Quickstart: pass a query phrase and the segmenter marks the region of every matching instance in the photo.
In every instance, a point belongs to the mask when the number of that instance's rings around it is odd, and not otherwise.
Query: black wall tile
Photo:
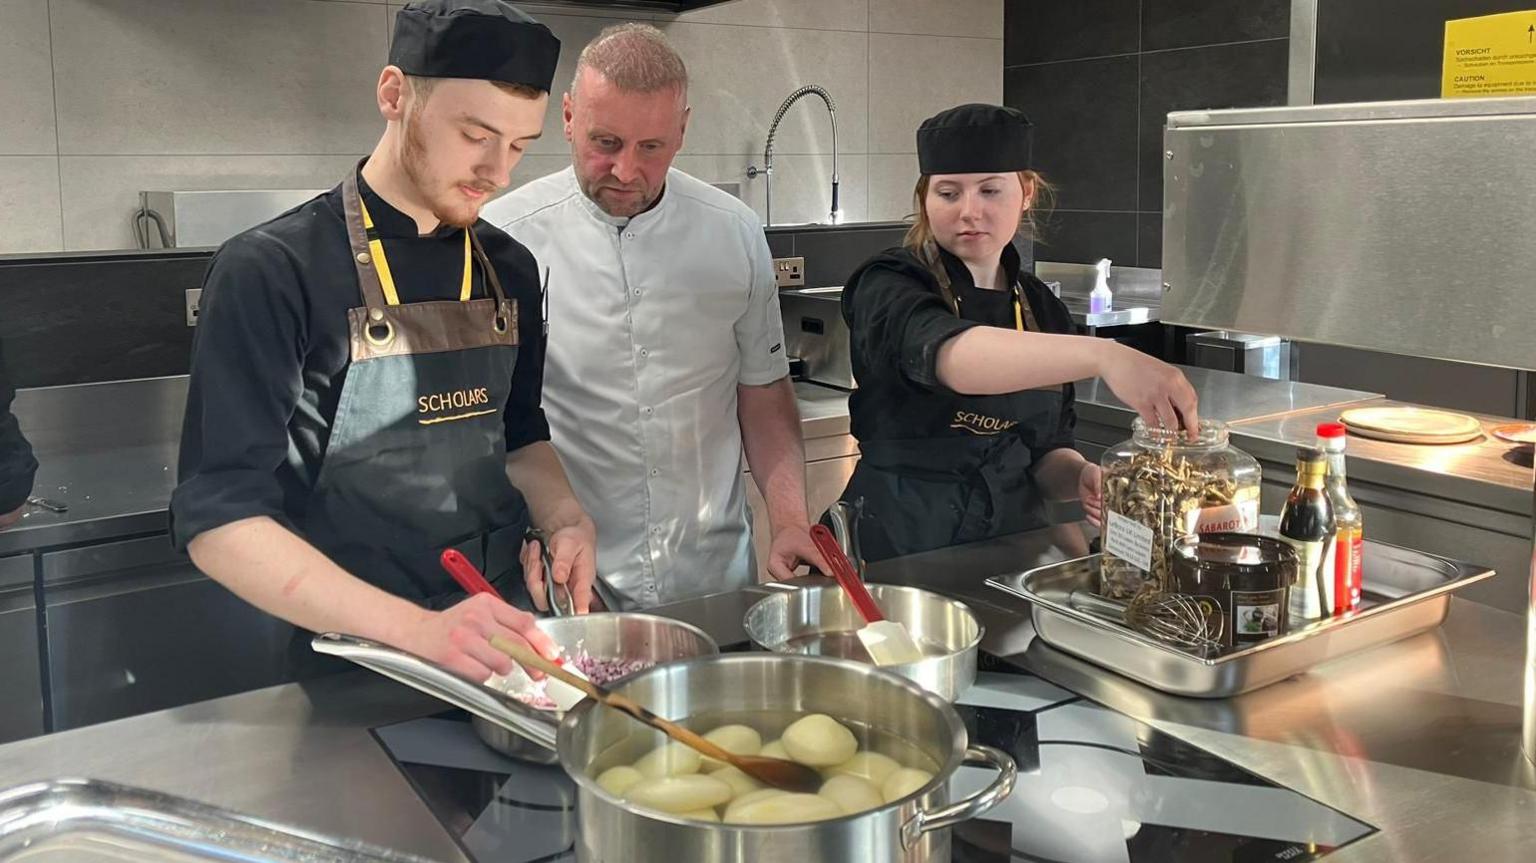
[[[1141,50],[1148,51],[1285,37],[1289,35],[1290,0],[1143,0],[1141,15]],[[1354,1],[1343,3],[1336,0],[1334,5],[1351,5]]]
[[[185,324],[185,289],[200,287],[209,252],[108,256],[17,258],[0,261],[0,347],[16,387],[35,387],[183,374],[189,370],[192,329]]]
[[[1058,207],[1080,210],[1136,210],[1137,56],[1129,56],[1011,68],[1005,71],[1005,103],[1025,112],[1034,123],[1034,164],[1059,190]]]
[[[901,243],[906,231],[906,226],[892,226],[875,229],[853,228],[846,230],[808,231],[795,236],[795,254],[806,259],[806,287],[841,286],[858,266],[878,252]]]
[[[1273,106],[1286,103],[1288,41],[1278,41],[1207,47],[1143,54],[1141,60],[1140,125],[1139,141],[1140,169],[1139,210],[1149,212],[1162,210],[1163,129],[1167,113],[1175,110]]]
[[[1319,4],[1314,102],[1325,103],[1430,98],[1440,97],[1445,21],[1531,9],[1531,0],[1328,0]]]
[[[787,257],[794,255],[794,234],[786,233],[767,233],[766,238],[771,254],[775,257]]]
[[[1138,50],[1138,24],[1140,0],[1008,0],[1005,7],[1005,29],[1004,60],[1005,66],[1133,53]]]
[[[1162,215],[1158,213],[1137,213],[1137,241],[1138,245],[1136,266],[1151,268],[1162,268]]]
[[[1093,263],[1106,256],[1121,265],[1132,264],[1136,258],[1137,226],[1137,213],[1113,213],[1058,210],[1052,213],[1035,248],[1035,258],[1039,261],[1081,263]]]

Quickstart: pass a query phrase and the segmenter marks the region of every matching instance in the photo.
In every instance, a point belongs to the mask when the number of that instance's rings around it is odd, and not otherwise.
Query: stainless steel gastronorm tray
[[[1205,657],[1159,642],[1126,627],[1069,606],[1068,597],[1074,591],[1097,592],[1099,563],[1097,554],[988,579],[988,585],[1029,600],[1036,634],[1050,645],[1162,691],[1178,695],[1207,698],[1232,697],[1302,673],[1326,661],[1386,644],[1439,626],[1447,614],[1451,592],[1494,575],[1494,570],[1368,540],[1364,548],[1364,598],[1361,609],[1349,616],[1313,622],[1272,639]]]

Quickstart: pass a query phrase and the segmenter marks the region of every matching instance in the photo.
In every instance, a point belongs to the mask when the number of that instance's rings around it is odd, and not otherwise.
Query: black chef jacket
[[[946,412],[928,416],[924,409],[949,392],[938,380],[936,367],[939,349],[946,340],[978,324],[1015,329],[1013,292],[976,288],[970,272],[959,259],[941,248],[940,255],[954,291],[960,298],[963,317],[957,317],[940,294],[936,281],[914,254],[903,248],[892,248],[870,260],[850,278],[843,294],[843,313],[850,326],[851,362],[858,387],[850,396],[851,432],[858,441],[930,438],[949,426],[953,416]],[[1075,331],[1068,309],[1036,276],[1021,270],[1020,255],[1011,243],[1003,251],[1002,264],[1009,285],[1017,281],[1041,331],[1069,335]],[[1058,423],[1051,429],[1034,429],[1033,459],[1037,462],[1050,450],[1074,446],[1075,414],[1073,386],[1065,385]],[[983,407],[990,396],[973,396],[968,398]]]
[[[227,241],[214,256],[204,281],[179,462],[179,482],[171,501],[172,540],[182,549],[199,533],[245,518],[268,515],[291,529],[302,520],[309,492],[318,476],[350,357],[347,310],[363,305],[348,242],[339,187]],[[540,400],[545,349],[541,284],[534,255],[505,233],[481,219],[473,227],[510,300],[517,302],[520,346],[504,418],[507,451],[550,438]],[[446,226],[420,237],[414,220],[383,201],[359,176],[360,192],[382,240],[403,303],[459,299],[465,245],[460,229]],[[479,266],[473,268],[473,297],[489,296]]]
[[[851,426],[862,456],[840,498],[846,502],[863,501],[859,540],[865,559],[875,561],[1044,526],[1043,498],[1031,470],[1049,451],[1072,446],[1075,421],[1071,385],[992,395],[964,395],[939,383],[935,366],[943,342],[976,325],[1016,328],[1015,290],[979,290],[961,261],[942,251],[941,258],[959,305],[959,316],[946,304],[936,277],[909,251],[894,248],[872,258],[849,279],[842,296],[843,312],[850,329],[852,364],[859,388],[850,397]],[[1002,261],[1009,285],[1017,284],[1028,309],[1016,315],[1034,330],[1069,334],[1073,328],[1065,307],[1037,279],[1021,271],[1018,254],[1010,245]]]

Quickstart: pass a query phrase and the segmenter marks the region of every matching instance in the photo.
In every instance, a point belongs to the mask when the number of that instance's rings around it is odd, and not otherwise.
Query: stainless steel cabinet
[[[164,535],[49,553],[42,555],[44,602],[51,700],[55,731],[198,701],[282,682],[291,627],[255,609],[200,573],[172,549]]]
[[[806,483],[807,511],[813,524],[841,494],[858,460],[857,447],[850,435],[807,440]],[[771,541],[771,533],[766,505],[758,490],[754,479],[748,474],[748,501],[753,517],[753,539],[758,565],[759,578],[766,578],[766,560]]]
[[[31,554],[0,558],[0,694],[0,743],[34,736],[44,731],[44,716],[34,584],[34,559]]]

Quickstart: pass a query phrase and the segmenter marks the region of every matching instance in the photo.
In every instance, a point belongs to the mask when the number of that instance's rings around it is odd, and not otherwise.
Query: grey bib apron
[[[503,418],[518,353],[518,308],[506,295],[472,228],[466,228],[465,267],[459,300],[401,304],[379,239],[369,237],[372,227],[353,171],[342,184],[345,219],[363,305],[348,311],[351,355],[318,478],[299,525],[306,539],[351,574],[392,593],[431,608],[447,607],[462,596],[437,559],[446,547],[458,548],[513,603],[530,609],[518,559],[529,518],[526,503],[506,475],[506,442]],[[295,644],[295,674],[306,677],[321,670],[302,633],[303,645]],[[470,300],[472,258],[481,267],[490,297]]]

